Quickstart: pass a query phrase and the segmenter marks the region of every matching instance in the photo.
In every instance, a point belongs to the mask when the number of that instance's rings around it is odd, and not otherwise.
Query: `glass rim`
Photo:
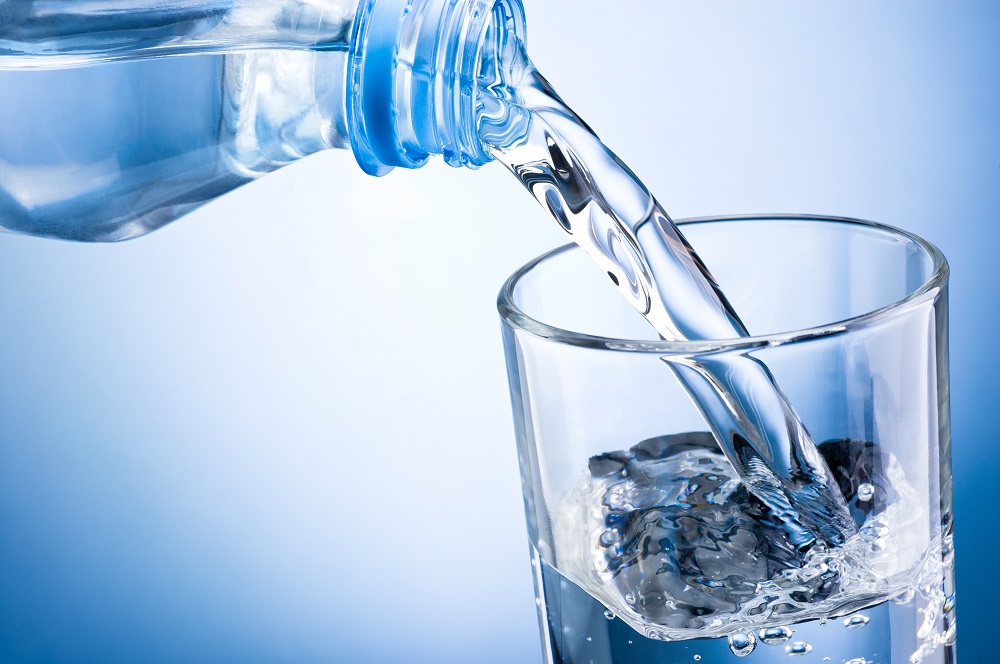
[[[918,245],[932,261],[933,270],[930,276],[922,285],[891,304],[842,320],[798,330],[723,340],[706,340],[656,341],[623,339],[576,332],[547,324],[528,315],[515,304],[513,296],[518,282],[542,262],[578,247],[574,242],[560,246],[537,257],[522,266],[507,279],[498,296],[497,307],[503,320],[513,327],[537,337],[564,344],[589,348],[630,352],[665,354],[699,354],[771,347],[823,337],[835,336],[871,326],[936,298],[948,280],[950,270],[947,260],[937,247],[917,235],[896,227],[856,218],[819,215],[790,214],[754,214],[698,217],[674,220],[680,226],[722,222],[791,221],[860,226],[902,237]]]

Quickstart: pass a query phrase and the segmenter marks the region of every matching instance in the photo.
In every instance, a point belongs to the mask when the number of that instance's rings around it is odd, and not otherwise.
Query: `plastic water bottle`
[[[380,176],[397,166],[416,168],[440,154],[452,165],[477,167],[491,159],[475,128],[475,90],[485,42],[507,34],[523,39],[524,21],[519,0],[144,0],[122,3],[101,0],[0,0],[0,227],[20,233],[84,241],[116,241],[142,235],[231,190],[298,159],[325,149],[350,148],[363,170]]]

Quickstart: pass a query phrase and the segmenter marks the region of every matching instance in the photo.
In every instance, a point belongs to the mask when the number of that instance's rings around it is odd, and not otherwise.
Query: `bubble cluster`
[[[863,609],[880,599],[913,602],[904,592],[902,571],[891,578],[879,570],[896,559],[896,528],[902,513],[912,520],[921,518],[917,492],[907,484],[897,459],[874,444],[844,439],[822,442],[818,449],[837,476],[861,533],[843,546],[833,547],[820,543],[807,549],[796,548],[776,515],[749,493],[709,432],[691,432],[647,439],[627,449],[593,455],[580,481],[560,506],[552,527],[556,550],[560,551],[560,571],[603,604],[596,617],[609,610],[608,620],[619,619],[650,639],[673,640],[735,635],[729,649],[734,655],[760,651],[759,645],[782,647],[792,642],[794,628],[780,626],[812,620],[829,629],[864,627],[871,613]]]

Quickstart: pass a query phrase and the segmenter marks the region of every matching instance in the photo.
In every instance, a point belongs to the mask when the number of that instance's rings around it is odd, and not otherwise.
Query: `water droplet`
[[[874,497],[875,491],[875,487],[869,483],[863,483],[859,485],[857,492],[857,499],[862,502],[868,502]]]
[[[812,648],[811,644],[804,642],[795,642],[785,647],[785,651],[791,656],[805,655],[811,652]]]
[[[859,628],[867,625],[870,619],[866,616],[862,614],[855,614],[844,619],[843,623],[845,627],[852,629]]]
[[[783,644],[789,640],[793,633],[790,628],[783,626],[771,627],[759,630],[758,634],[760,641],[767,645],[779,645]]]
[[[828,623],[828,619],[826,618],[821,618],[819,621],[820,626],[826,626]]]
[[[729,635],[729,647],[733,654],[738,657],[743,657],[747,656],[753,652],[757,644],[757,640],[752,632],[742,632]]]
[[[610,610],[604,610],[604,615],[607,620],[613,620],[617,617],[616,616],[614,612]]]
[[[593,641],[592,640],[592,637],[588,637],[590,636],[586,637],[586,641],[589,642]]]

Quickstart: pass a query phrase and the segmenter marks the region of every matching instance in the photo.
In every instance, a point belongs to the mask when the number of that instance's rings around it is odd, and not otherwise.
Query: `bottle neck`
[[[380,176],[397,166],[413,168],[423,165],[431,155],[441,154],[450,165],[475,167],[492,160],[477,132],[476,111],[477,80],[486,54],[487,39],[524,38],[525,26],[520,0],[362,0],[355,22],[348,63],[347,80],[350,93],[347,103],[349,131],[355,156],[364,171]]]

